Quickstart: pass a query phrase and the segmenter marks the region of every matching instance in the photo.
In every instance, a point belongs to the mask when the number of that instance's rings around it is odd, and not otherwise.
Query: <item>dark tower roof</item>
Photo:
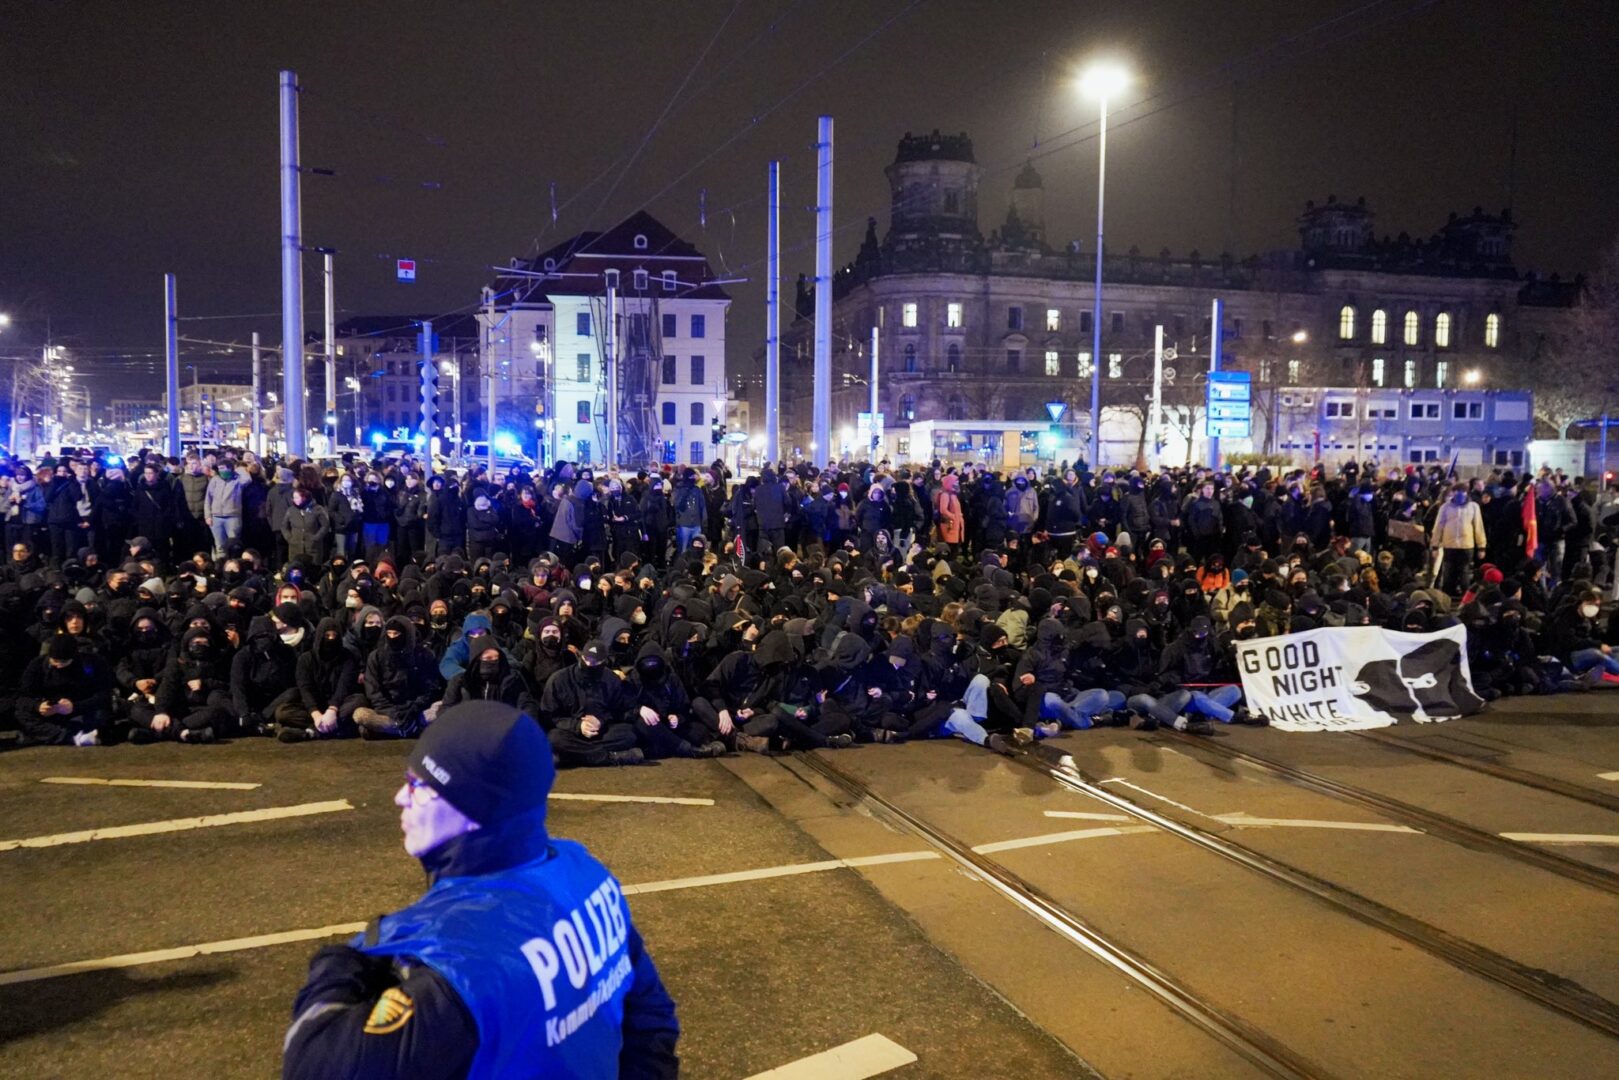
[[[964,133],[953,135],[943,135],[936,129],[929,135],[916,136],[908,132],[900,141],[895,158],[896,163],[901,162],[933,160],[948,160],[974,162],[974,158],[971,139]]]

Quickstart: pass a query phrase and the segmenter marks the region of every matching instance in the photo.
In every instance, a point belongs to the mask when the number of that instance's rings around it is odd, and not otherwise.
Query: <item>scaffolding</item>
[[[662,460],[661,435],[655,407],[663,363],[660,306],[657,297],[622,291],[616,295],[615,355],[612,360],[617,366],[618,461],[608,463],[632,468],[654,464]],[[604,354],[605,333],[594,335],[597,370],[593,434],[599,446],[607,447],[607,359]],[[591,298],[592,325],[605,326],[606,297]]]

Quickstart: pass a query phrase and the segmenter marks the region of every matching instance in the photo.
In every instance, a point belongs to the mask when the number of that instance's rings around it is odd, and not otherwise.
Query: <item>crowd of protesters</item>
[[[275,461],[232,450],[178,459],[147,452],[127,462],[78,459],[0,465],[9,558],[0,572],[1,682],[15,690],[11,719],[24,744],[96,744],[272,736],[288,743],[339,737],[411,738],[460,701],[497,700],[523,708],[544,727],[561,765],[597,765],[953,736],[993,748],[1100,724],[1207,732],[1211,723],[1261,722],[1244,709],[1233,642],[1324,627],[1372,625],[1415,633],[1464,624],[1473,686],[1483,698],[1587,689],[1619,680],[1618,619],[1600,619],[1619,519],[1605,492],[1557,474],[1498,471],[1461,481],[1439,467],[1284,470],[1003,470],[978,464],[794,466],[734,478],[722,464],[609,473],[565,462],[542,475],[428,468],[412,460]]]

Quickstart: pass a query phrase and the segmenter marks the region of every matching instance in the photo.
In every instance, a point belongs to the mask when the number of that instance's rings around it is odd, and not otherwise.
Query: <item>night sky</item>
[[[871,214],[886,228],[886,165],[904,131],[968,131],[985,174],[980,204],[984,232],[1000,225],[1013,175],[1031,155],[1045,177],[1048,237],[1054,244],[1094,230],[1095,114],[1071,87],[1077,64],[1101,52],[1127,59],[1139,79],[1109,125],[1108,247],[1246,253],[1296,245],[1294,218],[1307,198],[1366,196],[1380,233],[1431,234],[1452,210],[1515,208],[1518,268],[1572,273],[1592,267],[1617,228],[1613,181],[1619,99],[1610,89],[1619,7],[1610,0],[1389,0],[1075,3],[1052,0],[692,0],[683,3],[134,3],[0,3],[0,307],[19,322],[0,337],[0,355],[51,335],[79,352],[98,398],[145,389],[161,366],[161,274],[176,272],[183,316],[269,316],[184,323],[183,335],[241,341],[255,328],[278,344],[277,70],[292,67],[302,79],[303,163],[339,174],[305,177],[305,244],[337,247],[340,314],[445,313],[472,305],[492,263],[531,253],[581,229],[606,227],[641,205],[702,247],[719,273],[753,279],[733,288],[729,361],[742,366],[762,341],[765,162],[783,160],[784,297],[797,273],[812,271],[815,116],[837,118],[836,259],[851,258]],[[308,326],[320,325],[319,255],[306,268]],[[187,360],[245,373],[246,362],[188,349]],[[393,257],[419,260],[418,284],[394,283]],[[684,92],[649,139],[647,134],[688,76]],[[699,224],[699,191],[706,188],[706,228]],[[553,181],[561,219],[550,221]]]

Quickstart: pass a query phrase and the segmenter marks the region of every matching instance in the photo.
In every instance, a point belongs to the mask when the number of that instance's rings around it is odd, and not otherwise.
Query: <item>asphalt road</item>
[[[557,794],[669,798],[694,802],[553,800],[552,832],[585,842],[625,883],[632,914],[680,1007],[686,1075],[741,1079],[876,1033],[917,1056],[892,1077],[1238,1077],[1276,1075],[1251,1049],[1269,1045],[1301,1075],[1324,1077],[1619,1077],[1619,692],[1513,702],[1466,720],[1362,736],[1228,728],[1209,740],[1115,730],[1072,733],[1041,747],[1069,757],[1062,775],[951,740],[829,753],[823,762],[754,756],[563,774]],[[400,850],[392,795],[402,770],[403,746],[360,742],[289,747],[249,739],[222,745],[0,751],[0,1077],[273,1077],[290,1005],[309,955],[341,927],[408,903],[424,885],[419,868]],[[184,788],[48,782],[61,777],[258,785]],[[1086,946],[1049,911],[1069,917],[1106,946]],[[158,953],[225,941],[230,951]],[[1134,961],[1162,980],[1149,988]]]

